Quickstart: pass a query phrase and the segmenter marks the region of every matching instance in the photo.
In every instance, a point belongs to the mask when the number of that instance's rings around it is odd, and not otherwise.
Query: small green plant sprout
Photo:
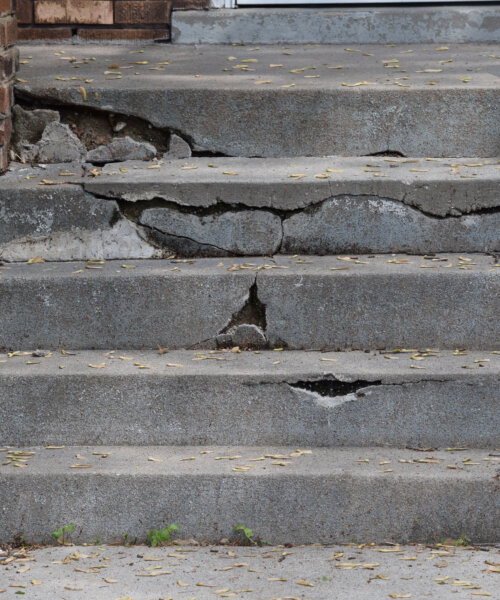
[[[254,539],[254,534],[253,530],[242,525],[239,525],[234,528],[235,537],[235,541],[243,545],[255,545],[258,543]]]
[[[453,545],[458,546],[467,546],[471,545],[472,542],[470,538],[465,535],[462,535],[456,539]]]
[[[148,534],[147,538],[147,542],[151,547],[155,547],[159,545],[159,544],[168,543],[172,532],[181,528],[176,524],[172,524],[167,526],[163,529],[151,529]]]
[[[68,542],[67,538],[64,534],[70,534],[74,531],[75,527],[75,523],[71,523],[68,525],[60,527],[55,531],[51,534],[59,543],[63,545]]]

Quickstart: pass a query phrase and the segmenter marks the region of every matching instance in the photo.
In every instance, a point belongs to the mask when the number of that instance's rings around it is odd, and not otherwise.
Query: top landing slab
[[[228,9],[205,11],[174,11],[172,17],[172,42],[183,44],[194,44],[198,43],[219,44],[243,43],[252,44],[301,43],[339,43],[343,44],[370,43],[380,44],[399,43],[479,43],[500,41],[500,6],[491,3],[478,5],[400,6],[322,7],[283,8],[269,7]]]

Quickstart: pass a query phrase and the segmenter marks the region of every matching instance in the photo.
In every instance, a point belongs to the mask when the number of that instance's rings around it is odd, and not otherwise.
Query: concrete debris
[[[237,326],[235,330],[231,334],[231,339],[234,346],[257,348],[264,348],[267,344],[267,340],[264,332],[258,325],[252,324],[242,324]]]
[[[39,141],[46,127],[50,123],[60,121],[60,113],[54,110],[44,109],[26,110],[19,105],[15,105],[12,110],[13,116],[13,131],[12,140],[14,144],[21,143],[29,143],[33,144]]]
[[[120,138],[114,138],[110,144],[106,145],[101,145],[87,153],[87,161],[94,163],[99,163],[116,162],[130,160],[149,160],[155,157],[157,153],[156,149],[153,145],[146,142],[139,142],[127,136]]]
[[[126,128],[128,124],[122,121],[119,121],[114,125],[113,130],[116,133],[120,132]]]
[[[170,141],[169,150],[166,157],[170,159],[178,159],[187,158],[191,157],[192,153],[190,145],[182,138],[176,134],[171,134]]]
[[[85,157],[86,152],[85,148],[79,139],[70,129],[67,125],[54,121],[46,126],[39,142],[34,146],[32,158],[40,163],[63,163],[75,161],[83,161]]]

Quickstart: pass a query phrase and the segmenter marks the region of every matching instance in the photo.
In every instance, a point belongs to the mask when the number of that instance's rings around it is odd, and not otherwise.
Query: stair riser
[[[351,348],[365,349],[403,347],[481,348],[493,347],[498,339],[498,326],[495,314],[498,308],[499,281],[495,273],[482,273],[464,272],[465,277],[456,277],[456,273],[421,269],[420,273],[372,275],[358,272],[353,277],[333,278],[326,275],[269,275],[265,272],[259,282],[259,298],[266,307],[267,336],[272,346],[284,345],[290,349],[334,347],[340,350]]]
[[[355,392],[341,396],[325,397],[304,389],[288,377],[281,381],[263,383],[260,376],[168,376],[154,373],[123,376],[104,375],[4,376],[0,377],[0,443],[5,445],[90,444],[119,445],[179,445],[224,444],[247,445],[272,444],[330,446],[461,447],[496,447],[500,445],[500,412],[498,408],[498,379],[494,374],[472,379],[440,380],[374,385],[367,381]],[[320,374],[312,380],[321,381]]]
[[[249,256],[273,254],[279,252],[290,254],[400,253],[421,254],[440,252],[491,252],[500,250],[500,211],[442,218],[426,214],[400,202],[373,196],[359,197],[355,194],[332,198],[294,214],[280,216],[272,211],[253,207],[236,211],[229,205],[210,216],[196,214],[196,207],[188,213],[172,206],[145,208],[136,220],[131,221],[119,211],[117,201],[99,199],[69,185],[66,194],[63,189],[58,197],[37,188],[30,196],[25,191],[15,204],[11,195],[5,199],[5,215],[13,215],[0,221],[0,256],[7,261],[26,261],[38,255],[49,261],[97,259],[136,259],[173,254],[183,257]],[[263,204],[268,192],[255,188],[254,200],[261,195]],[[232,198],[237,199],[242,186],[235,184]],[[482,199],[479,191],[477,205]]]
[[[77,527],[71,537],[72,541],[93,542],[98,538],[101,543],[119,541],[128,533],[128,540],[144,540],[149,529],[171,523],[180,524],[183,538],[214,541],[231,536],[234,527],[239,524],[251,527],[262,539],[275,543],[335,543],[357,541],[435,542],[447,537],[456,538],[465,534],[476,543],[498,541],[500,534],[498,515],[499,483],[493,479],[419,477],[400,478],[391,473],[365,476],[339,473],[319,476],[277,474],[273,476],[255,477],[248,474],[218,475],[141,475],[140,470],[133,475],[79,473],[30,475],[27,469],[14,469],[15,473],[0,475],[0,504],[3,508],[0,543],[9,543],[17,536],[24,535],[26,540],[51,542],[51,532],[63,524],[75,523]]]
[[[500,334],[497,316],[500,280],[490,258],[477,256],[471,270],[459,270],[455,264],[450,270],[424,260],[426,269],[419,268],[420,258],[408,264],[387,264],[386,259],[368,259],[368,265],[359,265],[317,257],[309,264],[296,264],[296,260],[283,257],[276,261],[287,269],[227,271],[228,265],[218,266],[215,260],[199,260],[193,265],[163,261],[145,261],[134,269],[122,269],[119,263],[108,262],[102,269],[88,270],[77,263],[58,263],[54,265],[16,265],[5,271],[0,279],[0,313],[3,317],[0,348],[155,348],[158,344],[172,348],[213,346],[215,338],[233,322],[233,317],[246,305],[253,314],[265,310],[265,316],[258,317],[271,346],[292,349],[382,349],[399,347],[416,348],[422,347],[483,349],[495,347]]]
[[[132,115],[148,120],[158,127],[181,132],[186,138],[194,140],[194,149],[232,156],[253,157],[280,157],[346,155],[364,156],[387,151],[418,157],[493,157],[499,153],[500,126],[498,116],[499,91],[494,89],[457,88],[400,90],[375,88],[354,92],[348,89],[264,90],[259,92],[237,89],[188,89],[148,90],[125,88],[111,90],[95,85],[97,100],[92,93],[84,103],[79,89],[45,90],[40,94],[44,100],[73,105],[77,111],[83,104],[87,109],[113,107],[113,112]]]
[[[273,44],[280,43],[331,43],[351,45],[373,43],[379,44],[457,42],[498,42],[498,8],[493,5],[473,6],[456,6],[398,7],[393,4],[389,7],[352,8],[344,7],[340,9],[334,7],[297,9],[291,8],[264,8],[250,9],[241,7],[237,10],[197,11],[175,11],[172,15],[172,41],[179,44],[221,43]]]

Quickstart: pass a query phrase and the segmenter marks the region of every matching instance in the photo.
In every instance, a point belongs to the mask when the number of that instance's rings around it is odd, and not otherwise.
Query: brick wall
[[[0,0],[0,172],[4,172],[8,165],[9,155],[9,145],[11,134],[12,125],[11,116],[11,110],[13,102],[14,77],[19,63],[18,52],[14,45],[16,41],[17,28],[13,4],[13,0]]]
[[[137,40],[168,39],[169,35],[168,25],[170,20],[171,0],[17,0],[16,11],[19,25],[18,34],[19,41],[44,40],[64,40],[76,36],[86,40],[103,40],[118,39]]]

